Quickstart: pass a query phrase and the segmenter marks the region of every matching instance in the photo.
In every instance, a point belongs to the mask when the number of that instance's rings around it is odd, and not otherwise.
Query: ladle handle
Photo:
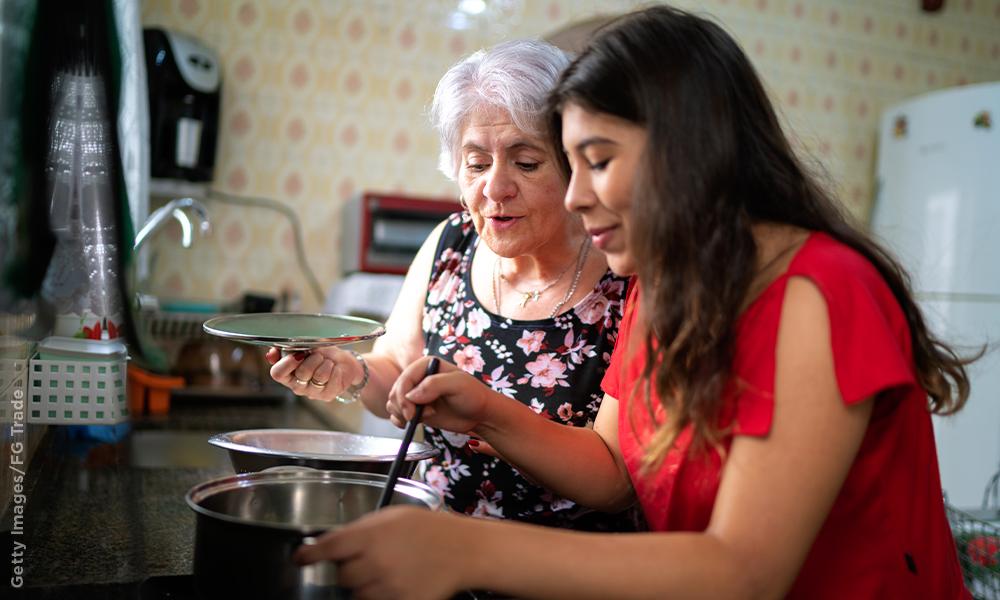
[[[387,481],[377,505],[377,511],[387,506],[392,498],[395,486],[408,452],[408,448],[414,435],[416,427],[420,422],[425,404],[418,404],[415,408],[414,416],[408,423],[396,457],[391,466]],[[437,357],[432,357],[427,366],[424,377],[428,377],[437,373],[439,369],[440,361]]]

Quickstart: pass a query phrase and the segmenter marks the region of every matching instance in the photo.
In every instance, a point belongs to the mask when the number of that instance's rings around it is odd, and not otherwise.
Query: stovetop
[[[140,582],[127,583],[89,584],[31,587],[14,590],[5,590],[0,596],[14,600],[204,600],[196,593],[193,574],[173,575],[152,576]],[[508,597],[477,591],[473,592],[463,592],[453,596],[451,600],[502,600]],[[331,598],[330,594],[324,594],[315,600]],[[333,596],[336,600],[342,598],[349,599],[349,595]]]
[[[155,576],[147,578],[139,586],[138,600],[200,600],[195,590],[193,575],[175,575],[173,576]],[[487,593],[478,592],[463,592],[454,596],[450,600],[486,600],[500,597]],[[349,595],[335,594],[328,598],[349,598]]]

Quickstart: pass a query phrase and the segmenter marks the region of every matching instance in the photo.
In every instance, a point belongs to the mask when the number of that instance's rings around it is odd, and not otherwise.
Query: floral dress
[[[536,320],[515,320],[493,314],[474,294],[470,279],[472,260],[480,240],[467,213],[457,213],[449,217],[437,247],[424,308],[422,325],[427,353],[449,360],[499,393],[529,406],[539,417],[576,427],[592,426],[603,396],[599,385],[609,363],[626,294],[627,281],[608,271],[585,298],[570,310],[551,318]],[[424,439],[442,451],[425,473],[426,482],[441,492],[451,510],[470,515],[509,519],[582,530],[628,531],[637,529],[636,510],[614,515],[586,509],[527,480],[507,462],[469,450],[467,435],[426,427]]]

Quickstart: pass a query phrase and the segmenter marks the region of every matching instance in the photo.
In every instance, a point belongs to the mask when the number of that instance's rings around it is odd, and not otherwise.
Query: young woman
[[[627,16],[603,31],[562,76],[552,96],[553,123],[573,169],[565,205],[578,215],[615,272],[636,274],[593,430],[559,427],[534,418],[524,405],[498,401],[454,367],[421,381],[425,358],[405,369],[390,395],[389,410],[397,424],[411,416],[416,403],[426,404],[426,422],[482,437],[482,448],[497,452],[533,479],[582,504],[609,511],[639,501],[654,532],[616,535],[582,534],[399,509],[373,514],[299,551],[299,561],[339,560],[338,575],[362,597],[443,597],[460,588],[488,588],[523,597],[612,598],[640,597],[967,598],[943,505],[930,414],[958,411],[968,395],[965,362],[929,334],[900,269],[888,255],[848,223],[795,159],[756,74],[737,44],[715,23],[662,5]]]

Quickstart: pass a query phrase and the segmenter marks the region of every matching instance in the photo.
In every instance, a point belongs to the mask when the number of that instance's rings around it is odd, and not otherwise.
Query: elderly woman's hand
[[[287,387],[297,394],[314,400],[331,401],[344,394],[346,389],[361,382],[364,377],[364,369],[354,354],[336,347],[331,346],[316,349],[310,352],[296,352],[283,357],[278,349],[273,347],[268,350],[266,358],[271,365],[270,375],[277,382]]]
[[[424,378],[429,357],[422,357],[405,368],[391,389],[386,407],[391,422],[398,427],[404,427],[407,421],[413,417],[417,403],[426,405],[421,421],[430,426],[459,433],[470,432],[486,418],[491,390],[480,381],[451,363],[441,360],[438,374]]]

